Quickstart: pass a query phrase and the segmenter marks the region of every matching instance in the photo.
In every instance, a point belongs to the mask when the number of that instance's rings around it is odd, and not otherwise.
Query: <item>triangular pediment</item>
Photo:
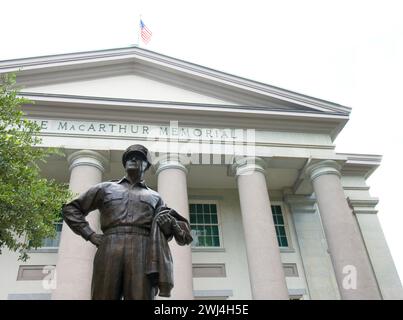
[[[325,115],[335,115],[348,116],[350,108],[261,83],[214,70],[136,47],[124,48],[77,53],[4,61],[0,62],[0,73],[19,71],[17,78],[18,83],[23,86],[23,93],[62,95],[66,96],[139,100],[193,103],[211,105],[239,106],[245,109],[275,111],[297,113],[313,113]]]
[[[28,93],[39,93],[43,94],[80,96],[138,100],[177,102],[205,104],[232,105],[232,102],[223,100],[183,88],[158,80],[135,74],[127,74],[103,77],[105,76],[90,79],[86,79],[33,86],[27,86],[22,91]]]

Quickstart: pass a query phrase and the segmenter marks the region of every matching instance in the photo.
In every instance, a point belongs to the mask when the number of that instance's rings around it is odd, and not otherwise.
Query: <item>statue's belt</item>
[[[147,236],[151,235],[150,234],[150,229],[143,227],[136,226],[132,225],[126,226],[128,225],[120,225],[118,226],[114,226],[110,227],[105,230],[104,231],[104,235],[117,234],[137,234]]]

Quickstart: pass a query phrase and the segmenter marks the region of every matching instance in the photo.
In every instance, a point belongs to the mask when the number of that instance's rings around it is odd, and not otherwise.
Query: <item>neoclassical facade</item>
[[[141,143],[152,151],[153,165],[146,177],[147,184],[159,193],[168,204],[190,220],[194,241],[190,247],[180,247],[172,242],[175,284],[173,299],[403,299],[403,293],[400,281],[378,220],[376,207],[378,199],[371,196],[366,180],[380,164],[381,157],[377,155],[336,153],[334,141],[349,119],[350,108],[221,72],[136,47],[124,48],[4,61],[0,61],[0,73],[17,72],[17,80],[22,89],[20,94],[34,102],[23,107],[28,117],[41,125],[44,146],[60,147],[66,155],[51,158],[42,168],[43,176],[68,184],[73,192],[79,194],[98,182],[122,178],[124,173],[121,161],[122,152],[131,144]],[[93,259],[96,249],[91,243],[84,241],[61,222],[56,225],[58,236],[54,239],[44,239],[42,247],[32,251],[27,262],[17,261],[17,254],[4,250],[0,258],[0,299],[89,299]],[[92,212],[87,218],[94,230],[99,230],[99,212]]]

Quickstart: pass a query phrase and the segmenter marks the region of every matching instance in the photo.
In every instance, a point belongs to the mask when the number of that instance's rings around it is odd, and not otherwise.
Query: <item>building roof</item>
[[[101,103],[130,104],[156,104],[167,107],[202,109],[211,112],[229,112],[260,116],[265,115],[271,119],[288,118],[305,120],[309,119],[327,129],[333,140],[348,121],[351,108],[337,104],[237,76],[164,55],[156,52],[134,46],[130,47],[53,55],[0,61],[0,73],[17,72],[17,81],[23,88],[20,94],[34,101],[41,101],[45,103],[54,103],[58,100],[65,102]],[[133,85],[138,84],[138,79],[133,77],[141,77],[165,84],[178,91],[176,96],[159,94],[158,99],[151,94],[145,97],[132,95],[127,92],[108,92],[104,90],[97,92],[67,91],[59,84],[92,81],[92,84],[104,84],[104,79],[119,78],[132,76]],[[188,98],[185,92],[193,92],[192,98]],[[55,84],[64,89],[55,90]],[[155,87],[154,91],[160,90],[160,87]],[[176,97],[185,97],[182,101]]]

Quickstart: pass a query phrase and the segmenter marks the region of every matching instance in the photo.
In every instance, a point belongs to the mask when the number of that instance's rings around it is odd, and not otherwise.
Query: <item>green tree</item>
[[[26,251],[32,248],[40,247],[43,239],[47,237],[55,237],[54,223],[60,220],[61,206],[71,198],[71,194],[66,185],[57,183],[53,180],[48,180],[41,177],[38,163],[45,162],[48,156],[54,154],[62,154],[55,148],[41,148],[40,128],[35,122],[25,119],[20,106],[30,102],[29,100],[19,97],[14,74],[7,74],[0,77],[0,251],[6,247],[20,253],[19,258],[24,261],[28,258]]]

